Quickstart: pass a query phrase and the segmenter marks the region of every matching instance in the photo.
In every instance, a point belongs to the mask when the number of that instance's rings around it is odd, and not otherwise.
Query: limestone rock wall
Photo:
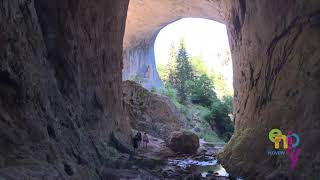
[[[0,162],[0,177],[6,179],[100,179],[100,169],[111,157],[108,151],[109,136],[112,134],[123,142],[129,145],[129,125],[122,116],[122,91],[121,87],[122,75],[122,42],[124,33],[126,13],[128,4],[128,0],[97,0],[93,1],[85,0],[52,0],[48,1],[38,0],[2,0],[0,4]]]
[[[319,178],[320,158],[319,154],[320,148],[319,142],[320,134],[320,107],[319,103],[320,89],[320,2],[312,0],[303,1],[287,0],[280,1],[274,0],[262,0],[256,1],[241,0],[229,2],[228,14],[226,17],[233,61],[235,97],[234,102],[234,113],[237,132],[221,156],[223,164],[232,171],[250,179],[277,179],[281,178],[298,179]],[[279,128],[286,135],[290,129],[300,136],[301,153],[296,170],[291,170],[289,157],[272,157],[266,153],[274,146],[268,139],[268,133],[273,128]]]
[[[156,66],[154,50],[154,41],[147,43],[143,41],[140,45],[132,49],[126,49],[123,54],[123,59],[124,65],[122,73],[123,80],[133,80],[138,78],[139,81],[141,81],[141,85],[145,88],[149,90],[153,89],[154,88],[158,89],[164,86],[156,69]]]

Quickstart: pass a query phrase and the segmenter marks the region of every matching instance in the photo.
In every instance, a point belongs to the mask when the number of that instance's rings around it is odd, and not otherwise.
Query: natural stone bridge
[[[297,1],[293,0],[137,0],[117,0],[2,0],[0,4],[0,115],[0,175],[12,179],[70,179],[101,179],[99,169],[112,157],[108,153],[108,143],[129,144],[130,139],[129,134],[130,128],[126,118],[126,112],[123,108],[121,82],[137,72],[148,80],[147,86],[161,82],[155,69],[153,49],[154,40],[160,29],[179,18],[188,17],[199,17],[224,22],[227,26],[232,55],[234,72],[234,113],[236,125],[236,133],[220,157],[222,162],[230,171],[250,179],[286,177],[290,179],[304,179],[308,177],[320,177],[319,168],[320,108],[319,104],[320,90],[320,2],[316,0]],[[293,130],[300,135],[302,152],[296,170],[291,171],[289,160],[282,158],[274,158],[267,155],[268,148],[272,147],[267,136],[271,128],[280,128],[284,133]]]

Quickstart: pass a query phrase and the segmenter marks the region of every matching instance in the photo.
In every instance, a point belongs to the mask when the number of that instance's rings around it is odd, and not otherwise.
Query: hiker
[[[138,131],[136,135],[138,142],[138,146],[141,145],[142,137],[142,135],[140,131]]]
[[[149,139],[147,133],[145,132],[143,136],[143,143],[145,146],[146,149],[147,147],[147,143],[148,145]]]
[[[134,154],[135,154],[136,150],[138,147],[138,142],[139,144],[137,136],[138,135],[134,136],[133,141]]]

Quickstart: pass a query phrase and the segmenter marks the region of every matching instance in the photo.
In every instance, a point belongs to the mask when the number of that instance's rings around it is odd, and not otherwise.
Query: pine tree
[[[188,55],[185,47],[185,43],[183,39],[181,39],[176,60],[176,71],[175,75],[176,87],[178,94],[179,99],[181,103],[185,104],[187,100],[187,94],[188,96],[187,87],[187,81],[193,79],[193,76],[192,67],[189,61]]]
[[[175,88],[176,86],[175,78],[176,70],[176,55],[177,53],[175,48],[174,43],[172,43],[169,51],[168,67],[168,82],[169,82],[171,86]]]

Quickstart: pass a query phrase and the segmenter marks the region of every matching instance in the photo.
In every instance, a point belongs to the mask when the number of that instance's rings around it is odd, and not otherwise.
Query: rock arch
[[[220,156],[223,162],[230,170],[239,174],[243,174],[250,178],[272,178],[281,175],[290,178],[294,177],[315,176],[319,178],[320,174],[312,175],[312,167],[320,160],[319,158],[311,160],[310,157],[316,157],[311,148],[319,150],[320,146],[311,146],[317,144],[316,139],[320,138],[320,124],[316,122],[319,116],[320,108],[315,97],[320,95],[315,91],[319,89],[319,68],[314,65],[319,64],[320,33],[319,28],[319,17],[320,3],[312,0],[303,2],[285,0],[281,1],[250,1],[246,0],[228,1],[205,1],[199,0],[177,1],[168,0],[160,1],[140,0],[142,1],[130,1],[124,39],[124,71],[123,75],[127,75],[126,66],[154,63],[152,48],[155,37],[161,28],[171,22],[183,17],[201,17],[218,21],[227,25],[234,70],[234,86],[235,90],[234,109],[235,123],[237,132],[225,150]],[[284,159],[276,159],[268,157],[267,152],[268,148],[273,146],[268,140],[267,135],[270,130],[276,127],[286,132],[290,130],[297,131],[305,141],[302,145],[303,152],[300,158],[299,170],[288,174],[290,162]],[[133,53],[140,54],[140,50],[150,53],[138,59],[127,54]],[[257,162],[262,162],[262,169],[254,167]],[[156,73],[150,81],[157,82],[158,78]],[[253,169],[247,170],[240,168],[242,164]],[[280,167],[273,164],[285,164]],[[305,164],[311,169],[304,168]],[[156,72],[155,67],[152,72]]]
[[[123,55],[124,60],[123,77],[124,80],[129,79],[137,74],[143,76],[140,72],[145,72],[146,68],[150,67],[151,76],[144,79],[144,87],[149,89],[153,86],[160,86],[162,83],[156,70],[154,55],[154,42],[159,31],[167,25],[179,19],[186,17],[194,17],[210,19],[215,21],[224,22],[224,15],[226,11],[226,4],[221,1],[195,0],[190,0],[186,1],[180,0],[175,1],[171,0],[156,1],[144,0],[131,0],[129,5],[126,23],[126,27],[124,39],[124,51]]]
[[[130,10],[127,27],[128,32],[124,38],[128,0],[51,0],[2,0],[0,4],[0,167],[0,175],[6,179],[69,179],[101,179],[100,169],[109,158],[108,143],[121,144],[120,142],[129,142],[129,133],[122,104],[121,85],[122,56],[123,49],[125,57],[124,66],[128,67],[127,59],[125,54],[137,54],[130,57],[140,57],[138,62],[151,54],[150,43],[159,29],[170,22],[186,16],[195,16],[222,21],[227,25],[233,59],[235,98],[234,107],[237,132],[220,156],[223,164],[233,172],[249,179],[256,179],[286,177],[293,179],[306,179],[310,177],[320,177],[319,170],[320,108],[319,104],[320,90],[320,32],[320,1],[314,0],[206,0],[135,0],[137,8],[142,8],[136,21],[130,21]],[[278,127],[285,133],[292,129],[300,135],[302,152],[296,170],[290,170],[290,160],[283,158],[270,158],[265,152],[273,145],[268,141],[267,134],[270,129]],[[150,18],[151,9],[160,16]],[[142,29],[147,21],[149,29]],[[190,14],[196,12],[204,14]]]

